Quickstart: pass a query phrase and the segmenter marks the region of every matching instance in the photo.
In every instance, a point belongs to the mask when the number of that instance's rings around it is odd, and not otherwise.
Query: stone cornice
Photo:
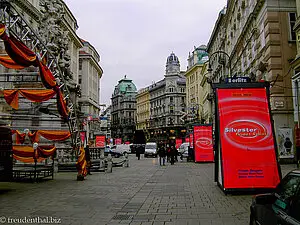
[[[41,12],[39,12],[37,8],[32,5],[32,4],[27,1],[21,0],[15,0],[13,4],[14,4],[19,7],[19,8],[23,10],[32,18],[36,21],[38,22],[40,17],[42,16]]]
[[[184,75],[186,77],[187,77],[187,73],[188,74],[200,67],[203,67],[204,64],[195,64],[187,70]]]

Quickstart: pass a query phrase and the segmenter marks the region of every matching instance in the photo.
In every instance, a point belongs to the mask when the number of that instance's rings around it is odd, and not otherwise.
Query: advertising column
[[[212,133],[212,125],[195,125],[194,128],[194,146],[195,158],[195,162],[213,162],[214,160],[213,144]]]
[[[266,84],[258,84],[252,83],[251,87],[247,88],[246,84],[240,88],[241,84],[231,85],[224,84],[217,86],[216,90],[217,116],[216,120],[217,124],[217,158],[218,168],[217,181],[224,191],[232,189],[266,189],[275,188],[279,182],[281,176],[278,164],[273,125],[271,119],[270,111],[267,93],[267,89]]]
[[[96,138],[96,147],[103,148],[105,147],[106,143],[106,136],[104,135],[97,135]]]

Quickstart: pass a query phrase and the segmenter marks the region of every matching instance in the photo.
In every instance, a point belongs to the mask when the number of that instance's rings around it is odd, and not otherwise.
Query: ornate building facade
[[[146,131],[149,127],[150,109],[150,100],[149,87],[147,87],[139,90],[136,96],[137,108],[137,114],[136,129]]]
[[[118,81],[118,85],[115,86],[114,92],[111,99],[112,104],[111,113],[112,124],[111,125],[111,132],[112,138],[122,138],[123,143],[128,141],[131,142],[133,141],[133,135],[135,130],[136,118],[136,97],[137,91],[136,87],[133,82],[129,79],[128,79],[125,74],[124,78]]]
[[[88,41],[82,40],[83,46],[79,52],[79,73],[78,82],[81,88],[81,95],[78,100],[78,104],[80,111],[82,114],[82,121],[86,118],[93,118],[88,122],[90,127],[83,129],[89,131],[90,137],[94,137],[94,133],[100,131],[100,122],[99,118],[100,114],[100,80],[102,76],[103,71],[99,64],[100,58],[99,54],[96,50]]]
[[[296,36],[292,29],[296,20],[296,8],[295,1],[283,1],[261,0],[254,1],[246,0],[239,0],[237,1],[229,0],[226,7],[221,11],[217,20],[208,44],[207,49],[209,56],[209,61],[212,71],[210,78],[211,82],[224,82],[225,78],[229,76],[242,76],[249,77],[253,81],[265,80],[271,82],[271,94],[270,98],[271,108],[274,120],[275,129],[275,133],[282,128],[293,128],[293,114],[292,93],[291,77],[292,73],[291,66],[291,62],[295,58],[296,46],[295,40]]]
[[[205,45],[202,45],[196,48],[195,46],[192,53],[189,53],[187,71],[185,72],[186,82],[186,94],[187,116],[186,121],[189,122],[199,122],[197,123],[211,122],[209,112],[210,114],[209,108],[210,109],[206,103],[207,98],[209,98],[210,86],[205,82],[206,78],[205,74],[207,70],[207,66],[208,56]]]
[[[149,123],[146,130],[148,139],[154,141],[161,139],[165,139],[177,137],[184,137],[186,133],[184,119],[180,118],[185,114],[186,110],[186,105],[185,100],[186,96],[185,92],[186,86],[186,81],[184,75],[184,73],[180,71],[180,63],[177,56],[172,52],[167,58],[166,67],[166,71],[163,79],[147,87],[147,89],[149,92],[149,98],[150,112]]]

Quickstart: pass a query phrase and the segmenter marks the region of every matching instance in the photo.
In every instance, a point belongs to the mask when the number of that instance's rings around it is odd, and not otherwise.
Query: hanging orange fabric
[[[55,91],[51,90],[19,90],[20,94],[25,97],[25,98],[34,102],[41,102],[46,101],[50,99],[56,94]]]
[[[18,109],[18,91],[17,89],[15,90],[4,90],[4,97],[6,101],[12,108],[17,109]]]
[[[54,131],[46,130],[40,130],[39,129],[38,134],[49,140],[56,141],[62,141],[68,139],[71,135],[69,131],[53,130]]]
[[[23,66],[18,65],[15,61],[12,60],[10,56],[6,55],[2,55],[4,56],[0,56],[0,64],[1,64],[5,67],[10,69],[14,69],[19,70],[26,68]]]
[[[34,158],[34,150],[32,146],[13,146],[13,154],[14,154],[20,157],[29,157]]]
[[[45,160],[45,158],[50,157],[48,156],[53,156],[56,150],[56,147],[51,145],[49,146],[38,146],[38,148],[36,150],[36,152],[32,146],[13,146],[12,151],[13,149],[13,156],[14,158],[23,162],[28,162],[33,163],[36,158],[37,162],[39,162]]]
[[[23,144],[25,141],[26,133],[22,133],[17,130],[16,131],[16,144]]]
[[[33,131],[35,132],[29,132],[28,135],[29,139],[30,137],[31,143],[37,142],[38,143],[39,142],[39,138],[38,131]]]
[[[17,109],[19,108],[18,102],[19,98],[19,93],[24,97],[34,102],[41,102],[46,101],[50,99],[56,94],[54,90],[21,90],[16,89],[12,90],[4,90],[4,97],[6,101],[12,108]]]
[[[18,156],[14,154],[13,153],[13,158],[19,161],[26,163],[33,163],[35,162],[34,158],[30,157],[24,157]],[[37,162],[41,162],[45,160],[47,158],[41,158],[41,157],[37,159]]]
[[[0,38],[4,41],[5,49],[7,53],[15,63],[21,66],[27,67],[32,66],[37,66],[38,62],[37,56],[36,56],[34,52],[30,50],[27,46],[11,34],[8,36],[5,31],[5,30],[2,29],[6,29],[4,24],[1,24],[0,27],[1,34]]]
[[[55,87],[57,84],[55,78],[49,68],[41,62],[38,62],[38,64],[40,72],[40,76],[43,84],[47,89],[51,89]]]
[[[37,150],[38,158],[41,157],[45,158],[50,156],[54,155],[55,151],[56,151],[56,147],[54,146],[38,146]]]
[[[80,147],[80,155],[79,153],[78,159],[76,163],[77,170],[79,175],[81,175],[86,176],[87,172],[87,168],[86,167],[87,165],[85,157],[85,151],[83,147],[84,146]]]
[[[58,88],[60,87],[55,87],[55,90],[57,94],[56,96],[57,98],[57,108],[59,112],[59,113],[62,117],[64,120],[68,120],[68,109],[66,105],[66,101],[64,99],[63,94],[62,94],[60,89]]]

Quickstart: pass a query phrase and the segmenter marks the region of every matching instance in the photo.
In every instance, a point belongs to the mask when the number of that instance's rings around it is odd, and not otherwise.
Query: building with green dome
[[[111,132],[112,138],[122,138],[122,143],[129,142],[133,142],[133,135],[135,130],[136,116],[136,99],[137,89],[134,83],[129,79],[125,75],[123,79],[119,80],[117,84],[114,89],[111,100],[112,104],[111,115]]]

